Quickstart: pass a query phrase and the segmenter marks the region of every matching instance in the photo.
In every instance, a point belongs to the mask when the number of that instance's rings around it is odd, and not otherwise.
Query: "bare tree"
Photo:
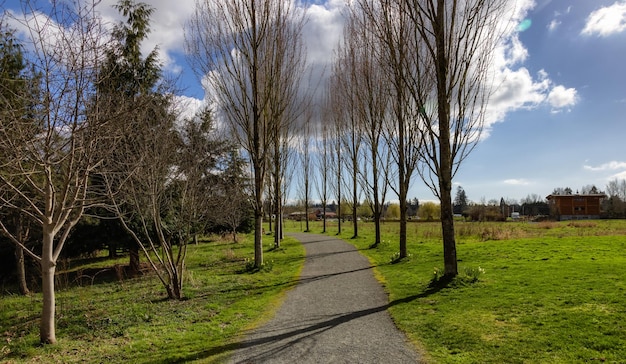
[[[414,65],[421,61],[416,54],[411,41],[414,37],[406,9],[406,2],[393,0],[360,0],[358,11],[364,12],[359,27],[371,28],[378,45],[375,53],[378,57],[378,64],[389,81],[390,109],[390,116],[385,131],[385,138],[396,166],[397,183],[392,183],[391,188],[398,194],[400,209],[399,257],[401,259],[407,256],[407,196],[413,174],[417,168],[420,155],[419,151],[422,140],[420,133],[421,121],[423,114],[418,105],[412,102],[406,80],[411,73],[421,71]]]
[[[300,147],[299,155],[300,157],[300,164],[301,192],[304,205],[305,217],[305,232],[310,232],[309,215],[310,204],[311,180],[312,159],[311,152],[311,138],[310,123],[307,119],[303,125],[304,131],[300,137],[301,143],[299,143]]]
[[[22,34],[28,60],[36,76],[38,92],[30,94],[26,103],[31,105],[27,118],[23,118],[23,112],[17,109],[25,103],[5,104],[4,117],[0,118],[0,153],[4,156],[0,178],[0,208],[18,211],[25,218],[42,228],[42,255],[37,255],[0,221],[0,230],[41,265],[43,304],[40,326],[40,342],[55,343],[55,278],[56,264],[71,230],[79,220],[89,203],[88,195],[89,180],[94,170],[101,162],[100,143],[106,136],[103,132],[105,123],[91,107],[95,94],[95,84],[98,74],[98,66],[102,58],[101,48],[108,37],[101,24],[93,2],[52,2],[48,12],[38,8],[35,2],[26,1],[22,3],[24,17],[13,14],[9,20]]]
[[[262,235],[264,184],[270,156],[277,129],[274,123],[281,122],[280,117],[289,103],[283,102],[284,92],[295,81],[286,69],[297,54],[292,51],[300,44],[302,25],[302,14],[298,13],[291,2],[264,0],[197,0],[191,20],[187,27],[186,44],[191,63],[198,73],[209,82],[211,95],[216,98],[222,114],[240,145],[246,152],[252,168],[254,183],[253,191],[255,216],[255,267],[260,268],[263,264]]]
[[[169,101],[156,95],[144,95],[136,99],[142,106],[140,111],[125,120],[135,131],[126,135],[117,149],[118,154],[112,162],[116,166],[107,166],[108,171],[102,175],[108,191],[112,210],[119,218],[123,226],[143,252],[151,267],[156,273],[166,289],[169,298],[178,299],[182,298],[182,288],[184,264],[189,230],[184,228],[190,221],[190,213],[195,206],[188,206],[193,198],[190,188],[195,181],[193,175],[183,175],[183,171],[178,166],[178,136],[173,129],[175,116],[167,112]]]
[[[330,75],[323,101],[323,114],[325,119],[328,124],[328,147],[329,151],[328,156],[329,164],[329,184],[331,192],[335,194],[336,200],[337,230],[337,235],[340,235],[342,231],[342,225],[343,211],[340,204],[344,197],[342,192],[344,161],[341,137],[343,131],[342,100],[337,98],[337,90],[338,80],[336,75],[332,74]]]
[[[218,182],[219,188],[210,196],[213,212],[212,217],[219,225],[223,225],[229,228],[233,238],[233,242],[237,242],[237,233],[238,229],[245,220],[248,219],[251,213],[250,192],[249,180],[245,172],[245,161],[241,158],[236,150],[231,150],[227,155],[225,163],[225,168]]]
[[[349,65],[355,76],[350,95],[354,100],[364,144],[368,150],[364,151],[359,175],[361,183],[368,196],[375,226],[375,240],[372,246],[376,246],[381,242],[380,225],[385,197],[389,185],[391,153],[384,139],[384,132],[388,122],[390,99],[390,91],[388,77],[384,74],[380,59],[377,55],[380,51],[381,44],[368,23],[367,15],[356,7],[351,9],[349,20],[344,30],[346,47],[353,49],[356,56],[350,60],[355,63]]]
[[[326,215],[330,191],[331,175],[331,154],[333,154],[331,140],[331,126],[329,121],[330,119],[327,114],[327,110],[324,110],[324,115],[322,119],[320,128],[318,129],[319,134],[316,138],[316,143],[317,155],[315,161],[318,161],[313,165],[317,168],[314,169],[318,171],[318,178],[313,179],[320,199],[322,209],[322,232],[326,234],[327,228],[327,215]]]
[[[619,179],[615,178],[615,179],[609,181],[606,187],[606,193],[611,197],[617,197],[623,201],[626,201],[626,179]]]
[[[334,82],[332,88],[334,102],[342,106],[335,106],[337,126],[343,153],[348,157],[343,159],[350,174],[351,204],[351,212],[353,227],[353,238],[358,237],[358,230],[357,211],[359,200],[359,171],[362,154],[361,148],[363,141],[360,116],[357,106],[357,100],[354,96],[354,89],[357,88],[358,76],[356,66],[359,55],[358,45],[347,40],[338,46],[335,60],[332,69]]]
[[[423,124],[421,128],[424,140],[423,157],[426,167],[421,174],[422,178],[440,200],[444,254],[445,276],[452,277],[458,274],[452,202],[452,180],[463,161],[473,149],[480,138],[484,123],[485,109],[491,92],[490,67],[494,50],[500,40],[501,23],[507,3],[503,0],[423,0],[399,1],[410,19],[410,26],[414,35],[411,39],[417,62],[413,63],[415,72],[407,73],[406,83],[411,90],[410,95],[413,103],[420,108]]]

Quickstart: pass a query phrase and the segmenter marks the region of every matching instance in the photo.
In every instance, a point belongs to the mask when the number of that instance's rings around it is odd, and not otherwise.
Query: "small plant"
[[[265,261],[261,266],[260,268],[256,268],[254,259],[245,258],[245,265],[244,272],[250,273],[265,272],[270,272],[273,268],[274,262],[273,260],[269,261]]]
[[[463,270],[463,275],[460,277],[464,282],[469,283],[474,283],[479,281],[481,276],[485,273],[485,270],[479,266],[480,267],[474,268],[476,267],[465,267]]]
[[[434,267],[433,271],[433,275],[431,280],[431,284],[433,282],[437,282],[442,278],[444,274],[443,270],[438,267]]]
[[[244,262],[245,262],[245,267],[244,271],[247,272],[251,272],[255,270],[256,269],[254,260],[252,259],[246,258]]]
[[[400,253],[398,252],[394,252],[390,257],[390,262],[393,264],[400,262],[403,258],[400,257]],[[412,255],[411,254],[407,254],[406,258],[411,258]]]
[[[433,268],[433,275],[429,284],[429,287],[443,287],[450,286],[448,287],[463,286],[475,283],[479,281],[481,276],[485,273],[484,269],[480,267],[466,267],[455,277],[449,277],[444,274],[444,270],[437,267]]]

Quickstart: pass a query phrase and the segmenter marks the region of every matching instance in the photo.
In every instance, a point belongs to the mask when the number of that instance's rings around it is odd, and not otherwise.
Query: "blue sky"
[[[626,56],[626,0],[535,0],[515,0],[510,31],[496,61],[500,86],[490,107],[487,131],[483,139],[462,166],[454,182],[462,186],[471,200],[510,198],[519,200],[529,194],[548,195],[555,187],[570,187],[575,191],[585,185],[594,184],[602,190],[612,178],[626,179],[626,71],[624,67]],[[198,79],[186,66],[183,45],[183,26],[193,10],[193,0],[147,0],[156,10],[153,16],[152,34],[146,45],[146,52],[158,45],[165,70],[172,75],[180,77],[180,86],[184,89],[183,97],[192,109],[203,102],[204,92]],[[333,47],[340,38],[342,26],[341,10],[345,0],[306,2],[309,16],[305,34],[310,63],[317,67],[323,67],[330,61]],[[435,199],[417,176],[408,196],[423,200]],[[117,1],[105,0],[100,5],[103,16],[111,22],[118,18],[111,6]],[[12,0],[3,2],[5,9],[19,10],[19,1]]]
[[[527,69],[532,76],[545,72],[553,82],[576,91],[576,101],[559,109],[545,102],[509,112],[502,121],[493,125],[489,138],[481,142],[462,168],[455,182],[463,186],[470,199],[509,197],[519,199],[531,192],[546,196],[556,187],[570,187],[575,191],[585,185],[594,184],[603,190],[610,178],[626,178],[626,115],[626,72],[623,61],[626,57],[626,1],[539,1],[525,16],[532,22],[530,27],[519,34],[519,39],[527,51],[527,58],[519,66]]]

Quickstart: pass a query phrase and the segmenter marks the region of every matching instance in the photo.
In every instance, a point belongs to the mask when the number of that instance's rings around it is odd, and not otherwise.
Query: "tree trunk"
[[[262,209],[260,212],[258,208],[255,214],[255,230],[254,234],[255,262],[255,268],[261,268],[263,264],[262,236],[262,228],[263,218]]]
[[[261,163],[257,161],[254,166],[255,186],[254,196],[255,200],[255,220],[254,241],[255,261],[254,268],[260,269],[263,265],[263,222],[264,213],[263,212],[263,180],[264,176],[260,173]],[[258,142],[255,143],[258,149]],[[255,128],[258,127],[255,123]]]
[[[270,204],[269,203],[268,210],[270,215],[268,221],[269,226],[268,227],[268,232],[271,233],[273,232],[273,224],[272,219],[273,221],[271,214],[272,211],[275,211],[272,205]]]
[[[357,211],[358,197],[357,192],[358,185],[357,174],[358,167],[355,160],[353,167],[353,177],[352,175],[353,183],[353,197],[352,195],[353,203],[352,213],[353,225],[353,238],[358,238],[358,232]]]
[[[283,208],[282,201],[279,210],[279,214],[277,218],[277,225],[279,228],[279,234],[280,240],[283,240],[285,238],[284,233],[284,225],[283,212]],[[281,194],[281,198],[282,200],[282,196]]]
[[[170,299],[181,300],[182,298],[182,283],[180,274],[182,274],[182,268],[179,273],[178,267],[172,266],[171,282],[169,284],[166,288],[166,290]]]
[[[45,231],[51,228],[44,226],[43,239],[43,244],[41,260],[42,282],[42,289],[43,303],[41,320],[40,325],[40,342],[43,344],[56,344],[55,323],[55,275],[56,263],[53,259],[53,245],[54,237],[51,231]]]
[[[404,258],[408,256],[407,245],[407,208],[406,197],[407,193],[405,187],[403,187],[404,183],[400,187],[399,206],[400,204],[400,246],[399,257],[400,259]]]
[[[139,246],[134,240],[129,248],[129,276],[135,276],[139,275],[141,270],[140,263],[140,255]]]
[[[117,243],[115,242],[109,242],[108,247],[108,257],[111,258],[116,258],[117,256]]]
[[[22,247],[16,245],[15,255],[16,259],[18,283],[21,295],[28,295],[30,292],[27,284],[26,277],[25,260],[24,251]]]
[[[375,229],[375,241],[373,247],[377,247],[380,243],[381,238],[380,233],[380,204],[379,202],[380,198],[379,194],[378,165],[377,150],[378,144],[377,141],[372,149],[372,160],[373,190],[373,214]]]
[[[341,235],[342,221],[341,201],[342,197],[341,188],[341,173],[339,172],[337,176],[337,192],[338,190],[337,196],[338,198],[337,205],[338,230],[337,235]],[[340,156],[338,156],[338,167],[336,168],[341,168],[341,163]]]
[[[322,233],[326,233],[326,210],[327,206],[325,198],[322,202],[322,209],[323,229]]]
[[[274,192],[275,196],[274,207],[275,220],[274,235],[274,247],[279,249],[282,236],[282,224],[281,220],[282,210],[282,196],[281,189],[282,179],[278,176],[280,176],[280,163],[278,159],[275,162],[275,168],[274,172],[276,176],[274,180],[275,180]],[[274,151],[277,156],[280,151],[277,144]]]
[[[451,178],[447,178],[447,183],[443,178],[441,182],[441,219],[443,240],[444,256],[444,274],[448,276],[456,276],[458,273],[456,249],[454,225],[452,204],[451,197]]]
[[[400,108],[398,112],[398,165],[399,193],[398,193],[400,209],[399,255],[399,259],[407,258],[407,227],[406,204],[406,200],[408,185],[406,176],[409,172],[406,169],[405,138],[405,122],[402,109],[402,98],[400,94],[397,101],[398,105],[395,107]],[[395,84],[401,84],[398,80]]]
[[[450,120],[450,108],[448,90],[448,68],[449,64],[446,53],[447,39],[445,24],[445,11],[446,1],[438,0],[437,5],[437,13],[434,28],[434,35],[436,46],[436,67],[439,129],[439,146],[440,166],[438,171],[440,195],[442,232],[444,256],[444,276],[453,277],[458,274],[452,203],[452,162]]]

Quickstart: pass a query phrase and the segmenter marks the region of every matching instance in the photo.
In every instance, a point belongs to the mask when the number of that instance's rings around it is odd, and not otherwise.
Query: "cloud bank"
[[[619,1],[608,7],[603,7],[592,12],[588,17],[584,28],[581,33],[584,35],[595,35],[603,37],[606,37],[626,30],[626,1]]]

